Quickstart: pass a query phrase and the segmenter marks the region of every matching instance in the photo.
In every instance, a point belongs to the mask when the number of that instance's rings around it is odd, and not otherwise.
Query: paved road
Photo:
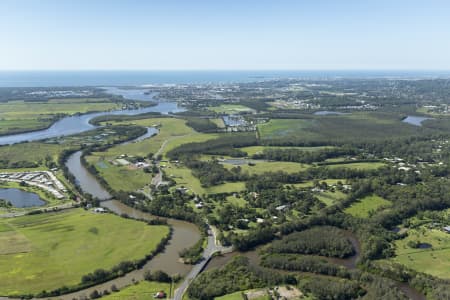
[[[207,246],[202,255],[203,258],[201,262],[197,263],[190,272],[186,276],[183,282],[174,293],[174,300],[181,300],[188,287],[193,280],[198,276],[205,267],[209,261],[212,257],[214,253],[218,252],[227,253],[232,251],[232,247],[224,247],[220,245],[216,239],[216,231],[214,227],[210,229],[211,234],[208,237],[207,242]]]
[[[45,207],[35,210],[50,211],[54,209],[59,210],[72,208],[74,205],[74,203],[72,202],[68,202],[66,203],[54,206]],[[17,212],[5,213],[0,215],[0,218],[12,218],[21,216],[25,215],[30,212],[28,211],[19,211],[21,212]]]

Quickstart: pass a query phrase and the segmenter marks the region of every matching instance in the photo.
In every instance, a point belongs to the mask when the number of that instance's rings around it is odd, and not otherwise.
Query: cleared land
[[[260,161],[256,161],[254,165],[247,165],[249,164],[239,165],[239,166],[243,172],[247,172],[251,175],[256,174],[261,174],[265,172],[275,172],[282,171],[288,173],[293,173],[302,171],[310,167],[310,165],[291,162]],[[224,166],[230,169],[237,166],[231,164],[226,164],[225,162]]]
[[[421,131],[426,130],[424,127],[418,127],[401,122],[401,118],[397,116],[388,114],[362,112],[336,116],[312,116],[302,119],[272,119],[267,123],[258,125],[259,134],[263,141],[271,140],[296,141],[306,142],[311,141],[353,141],[356,139],[367,140],[371,140],[384,139],[388,137],[400,137],[416,135]]]
[[[293,149],[305,151],[316,151],[328,149],[332,149],[334,147],[328,146],[308,147],[290,147],[270,146],[252,146],[248,147],[238,148],[241,150],[248,153],[249,156],[251,156],[258,153],[262,153],[265,149],[282,149],[280,150],[287,149]]]
[[[109,269],[122,261],[140,259],[154,250],[163,237],[167,235],[169,231],[168,226],[148,226],[141,222],[121,218],[111,214],[97,214],[79,208],[68,211],[7,219],[0,219],[0,291],[0,295],[7,295],[31,293],[54,289],[60,287],[74,285],[80,282],[82,276],[99,268]]]
[[[110,148],[104,152],[95,152],[86,158],[89,163],[95,166],[100,174],[113,189],[127,191],[134,191],[150,183],[151,179],[149,175],[144,173],[141,169],[134,169],[129,166],[117,166],[110,163],[123,153],[129,156],[141,156],[145,157],[149,154],[156,154],[158,152],[164,156],[166,152],[183,144],[193,142],[201,142],[215,138],[219,135],[213,134],[204,134],[196,132],[191,128],[186,126],[186,120],[171,118],[150,118],[141,120],[133,120],[132,122],[118,123],[113,122],[114,125],[132,123],[133,124],[147,127],[152,126],[159,126],[159,132],[156,136],[139,142],[120,145]],[[204,193],[208,191],[201,187],[200,182],[192,175],[190,170],[182,166],[178,167],[169,163],[163,163],[160,165],[168,167],[164,171],[169,177],[171,174],[179,186],[184,185],[189,187],[196,193]],[[229,186],[219,186],[211,188],[211,192],[229,191]],[[242,188],[238,187],[238,191],[243,188],[243,184],[241,184]]]
[[[237,114],[243,112],[249,112],[254,111],[250,108],[242,105],[236,104],[225,104],[215,107],[209,107],[208,109],[217,113],[232,114]]]
[[[363,198],[359,201],[354,203],[349,207],[345,209],[345,213],[347,213],[355,217],[364,218],[368,218],[371,212],[374,212],[381,207],[386,207],[391,205],[391,202],[376,195],[370,195],[372,196],[367,196]]]
[[[167,163],[164,169],[165,174],[175,180],[177,188],[182,186],[189,188],[193,192],[200,195],[202,194],[211,193],[211,194],[220,193],[238,192],[245,189],[245,182],[229,182],[222,184],[210,187],[203,187],[200,182],[198,178],[193,175],[190,169],[182,165],[178,165]]]
[[[347,195],[339,191],[333,191],[335,192],[329,191],[323,191],[325,192],[321,192],[315,195],[318,199],[328,206],[332,205],[341,200],[345,199],[347,196]]]
[[[395,242],[396,250],[396,255],[391,261],[402,264],[412,269],[439,277],[444,278],[450,278],[450,234],[448,234],[439,229],[431,229],[424,226],[422,226],[417,229],[412,229],[408,230],[408,236],[405,238]],[[431,246],[430,248],[411,248],[408,244],[408,242],[419,242],[423,244],[427,244]]]
[[[115,299],[136,300],[144,300],[153,299],[154,295],[159,291],[163,291],[168,294],[170,289],[170,284],[166,283],[156,282],[142,281],[137,284],[129,286],[123,289],[116,293],[111,294],[107,296],[102,297],[102,299]]]

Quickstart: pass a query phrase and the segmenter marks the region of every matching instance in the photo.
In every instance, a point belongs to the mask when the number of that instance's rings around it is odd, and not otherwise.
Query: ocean
[[[139,86],[149,84],[196,84],[246,82],[251,82],[267,80],[292,78],[309,79],[357,78],[450,78],[450,71],[278,71],[274,70],[270,71],[253,71],[248,71],[0,71],[0,87],[51,87],[74,86]]]

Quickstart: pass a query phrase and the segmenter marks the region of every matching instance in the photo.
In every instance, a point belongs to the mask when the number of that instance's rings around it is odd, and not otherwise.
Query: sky
[[[450,1],[438,0],[320,0],[225,0],[158,0],[0,0],[0,70],[285,70],[450,70]]]

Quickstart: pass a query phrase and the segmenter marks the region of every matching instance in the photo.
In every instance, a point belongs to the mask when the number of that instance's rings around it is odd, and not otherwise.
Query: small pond
[[[408,116],[401,121],[412,125],[418,126],[422,126],[422,123],[423,121],[431,119],[431,118],[426,117],[414,116]]]
[[[37,194],[28,192],[13,188],[2,188],[0,191],[0,198],[9,202],[15,207],[19,208],[39,206],[43,206],[47,203],[41,199]]]
[[[314,115],[344,115],[345,113],[334,111],[318,111],[314,112]]]

